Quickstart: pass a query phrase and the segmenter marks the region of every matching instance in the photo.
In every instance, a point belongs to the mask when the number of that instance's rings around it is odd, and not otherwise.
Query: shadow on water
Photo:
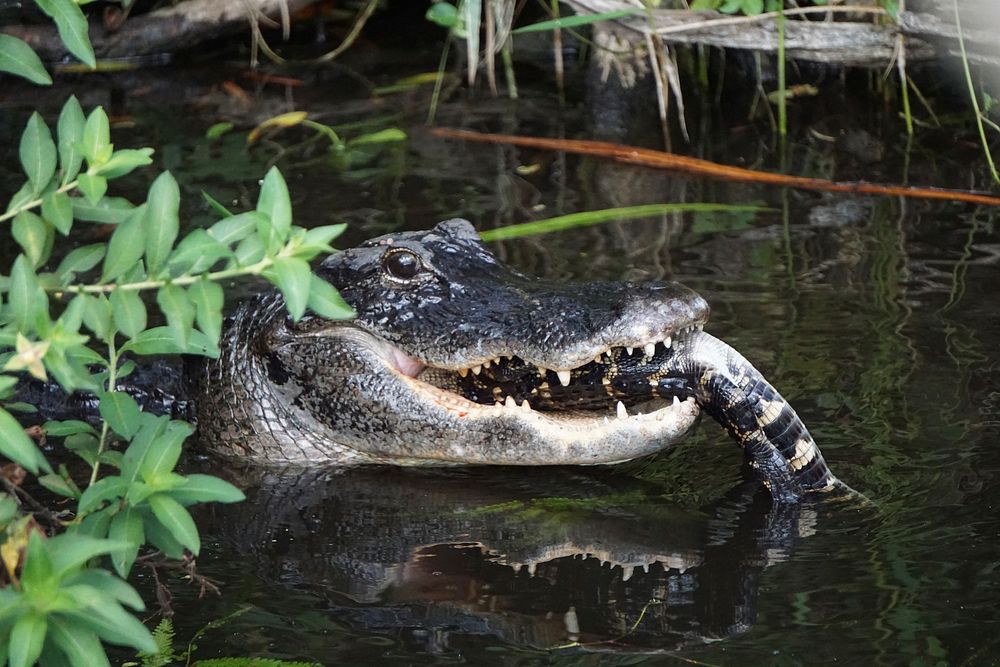
[[[363,468],[354,470],[249,472],[253,479],[245,504],[216,508],[206,525],[222,540],[221,561],[237,556],[266,585],[309,595],[313,605],[343,627],[384,636],[430,654],[450,653],[476,635],[535,650],[582,645],[590,650],[668,654],[688,646],[722,640],[751,631],[755,623],[762,571],[793,558],[799,544],[817,531],[827,507],[817,503],[771,507],[769,497],[754,483],[740,485],[705,507],[693,508],[671,501],[667,488],[609,472],[563,469],[428,471]],[[270,613],[283,614],[286,602],[260,603]]]

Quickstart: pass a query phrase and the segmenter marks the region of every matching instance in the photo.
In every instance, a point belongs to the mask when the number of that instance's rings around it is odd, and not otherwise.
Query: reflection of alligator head
[[[812,529],[814,510],[810,504],[770,504],[748,483],[701,512],[676,506],[664,499],[662,487],[621,476],[569,468],[529,469],[410,470],[363,467],[334,472],[277,470],[254,471],[261,480],[241,505],[214,508],[217,529],[242,555],[250,554],[261,576],[326,597],[337,617],[369,632],[395,632],[404,629],[425,641],[447,641],[447,634],[492,634],[515,644],[548,647],[571,641],[598,642],[619,638],[617,647],[659,649],[726,637],[746,631],[755,621],[758,576],[762,569],[785,558]]]
[[[270,292],[241,307],[223,338],[221,359],[207,363],[197,402],[203,440],[216,451],[253,459],[297,463],[493,464],[528,465],[613,463],[658,451],[681,439],[703,408],[727,427],[777,496],[796,498],[804,491],[830,489],[835,481],[807,430],[788,404],[740,354],[702,330],[709,306],[692,290],[671,282],[552,284],[512,272],[487,251],[468,222],[454,219],[427,231],[384,236],[327,258],[317,273],[337,287],[358,315],[348,323],[308,316],[297,324],[287,320],[280,297]]]

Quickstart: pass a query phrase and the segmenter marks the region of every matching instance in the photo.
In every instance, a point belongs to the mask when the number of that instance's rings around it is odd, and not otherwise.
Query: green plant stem
[[[117,289],[129,291],[137,291],[161,288],[169,284],[184,286],[192,284],[200,280],[218,281],[248,275],[259,275],[274,263],[274,258],[266,257],[256,263],[248,266],[222,270],[198,275],[186,275],[171,279],[149,280],[130,283],[114,283],[95,285],[73,285],[48,288],[49,292],[78,294],[83,293],[109,293]]]
[[[39,198],[28,201],[1,215],[0,216],[0,223],[12,218],[22,212],[42,205],[43,200]],[[63,193],[71,190],[77,187],[78,181],[74,180],[56,189],[56,193]]]
[[[958,0],[953,0],[953,6],[955,21],[964,73],[969,93],[974,110],[979,133],[985,156],[989,166],[992,177],[995,182],[1000,183],[1000,177],[990,151],[983,122],[983,115],[980,108],[972,77],[962,31]]]
[[[110,337],[108,343],[108,374],[106,390],[110,392],[115,390],[117,382],[117,367],[119,359],[118,352],[113,333]],[[102,418],[101,431],[97,455],[93,465],[89,484],[92,485],[97,481],[100,465],[99,457],[105,450],[108,440],[109,429],[108,422]]]
[[[783,8],[778,10],[776,19],[778,42],[778,51],[777,55],[778,59],[777,67],[779,95],[778,112],[779,110],[779,135],[784,139],[787,135],[787,100],[785,58],[785,16]]]

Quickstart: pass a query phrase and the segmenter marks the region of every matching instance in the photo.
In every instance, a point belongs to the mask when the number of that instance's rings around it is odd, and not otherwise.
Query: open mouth
[[[642,422],[674,422],[698,409],[685,382],[670,374],[671,361],[685,337],[693,331],[702,329],[703,324],[693,324],[660,338],[633,345],[616,345],[599,350],[587,361],[565,368],[548,368],[513,352],[483,359],[459,368],[443,368],[426,364],[392,346],[390,355],[392,368],[441,405],[462,415],[482,411],[515,411],[521,415],[534,415],[565,422],[614,424],[615,420],[636,420]]]

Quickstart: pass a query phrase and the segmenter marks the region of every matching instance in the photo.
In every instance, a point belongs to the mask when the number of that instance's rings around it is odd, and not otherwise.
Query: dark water
[[[604,469],[416,471],[373,469],[305,475],[240,473],[250,486],[248,503],[204,512],[200,572],[221,583],[223,596],[196,599],[196,588],[172,582],[179,640],[210,621],[237,614],[199,638],[197,657],[252,655],[335,663],[610,664],[991,664],[999,655],[1000,484],[1000,359],[1000,258],[995,211],[963,205],[827,195],[697,180],[549,153],[442,142],[421,129],[429,90],[375,96],[371,89],[432,68],[437,54],[367,66],[363,49],[350,69],[303,73],[304,87],[254,86],[241,79],[240,65],[82,80],[73,85],[86,107],[101,102],[136,125],[119,129],[119,142],[156,146],[160,168],[170,168],[181,182],[193,225],[211,219],[198,190],[239,207],[250,206],[267,165],[277,161],[290,183],[298,225],[351,222],[342,246],[391,230],[423,228],[448,217],[468,217],[480,229],[581,210],[670,201],[754,202],[775,209],[758,215],[679,215],[603,225],[494,245],[498,256],[527,272],[562,280],[672,278],[698,289],[714,307],[708,331],[727,340],[762,369],[805,419],[836,475],[871,498],[870,505],[816,502],[775,510],[742,471],[740,454],[718,426],[705,419],[685,444],[652,459]],[[796,107],[786,166],[796,174],[964,186],[982,181],[981,156],[964,135],[925,131],[908,155],[898,119],[843,91]],[[605,100],[586,99],[582,82],[574,80],[562,110],[550,83],[525,81],[521,102],[455,96],[439,111],[439,124],[550,136],[622,136],[615,119],[627,119],[632,140],[656,144],[633,109],[618,114]],[[309,135],[289,132],[248,152],[244,133],[254,122],[295,107],[331,125],[387,116],[410,134],[407,143],[357,154],[346,170],[316,148],[290,149]],[[781,165],[767,122],[746,122],[750,98],[702,102],[691,96],[694,146],[677,148],[723,162],[777,170]],[[6,146],[19,131],[24,103],[48,103],[7,93],[1,132]],[[204,129],[224,118],[237,121],[239,132],[206,142]],[[218,84],[229,77],[247,86],[250,105],[222,93]],[[69,90],[50,93],[56,106]]]

